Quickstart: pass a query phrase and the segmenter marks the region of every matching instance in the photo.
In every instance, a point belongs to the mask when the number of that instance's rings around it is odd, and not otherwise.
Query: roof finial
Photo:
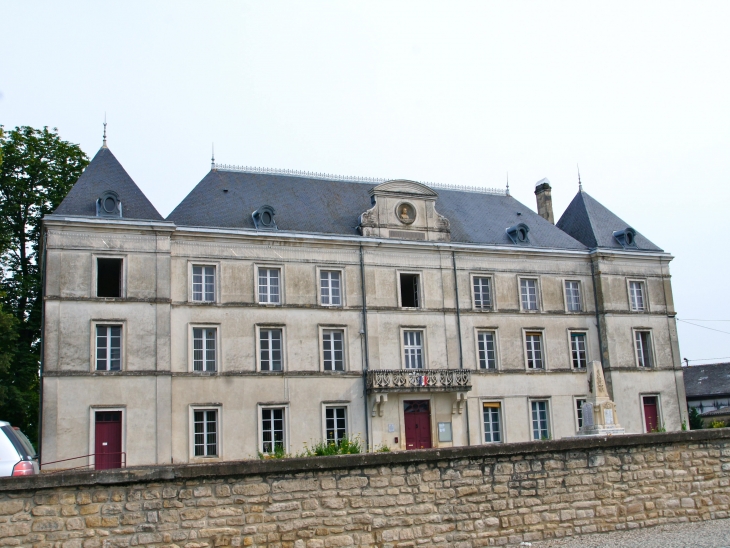
[[[510,196],[509,179],[509,175],[507,171],[506,191],[506,196]]]
[[[582,184],[581,180],[580,175],[579,165],[577,163],[578,178],[579,188],[579,192],[582,192],[583,190]]]
[[[212,149],[211,166],[211,170],[214,171],[215,171],[215,167],[214,148],[214,143],[212,143]]]
[[[103,134],[103,141],[102,148],[107,148],[107,137],[106,128],[107,130],[106,111],[105,113],[103,127],[104,127]]]

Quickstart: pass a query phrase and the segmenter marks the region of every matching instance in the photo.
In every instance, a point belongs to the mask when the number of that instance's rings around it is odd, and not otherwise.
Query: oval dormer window
[[[622,247],[626,249],[628,248],[637,249],[636,239],[635,241],[636,232],[632,227],[627,227],[623,230],[619,231],[614,231],[613,234],[614,237]]]
[[[252,216],[256,229],[261,230],[279,230],[274,219],[275,211],[273,207],[268,205],[265,205],[253,212]]]
[[[514,244],[525,244],[529,243],[529,228],[525,223],[520,223],[506,229],[507,234]]]
[[[101,195],[97,201],[97,216],[110,217],[122,217],[122,205],[117,193],[113,191],[107,191]]]

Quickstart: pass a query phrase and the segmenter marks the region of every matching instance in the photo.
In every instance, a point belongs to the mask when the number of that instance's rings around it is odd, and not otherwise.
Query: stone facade
[[[499,229],[505,244],[487,245],[453,242],[454,225],[465,221],[440,215],[438,192],[416,182],[393,181],[373,186],[371,207],[363,203],[358,234],[313,234],[281,229],[215,228],[215,215],[207,227],[182,226],[173,222],[64,214],[64,206],[44,220],[45,284],[42,387],[42,459],[49,469],[98,464],[93,456],[71,461],[64,460],[101,452],[97,434],[100,415],[120,417],[119,448],[127,465],[243,460],[265,450],[265,418],[279,412],[283,450],[292,454],[329,437],[328,414],[336,413],[349,437],[359,437],[367,447],[409,448],[408,404],[419,401],[427,411],[428,445],[441,448],[483,444],[490,441],[486,427],[499,428],[499,443],[575,436],[579,428],[579,402],[589,394],[585,363],[599,359],[622,425],[628,434],[648,431],[642,401],[647,395],[656,401],[657,427],[678,431],[686,415],[669,271],[670,254],[659,251],[590,250],[506,195],[493,197],[502,209],[532,226],[531,237],[567,241],[573,248],[515,244]],[[119,296],[99,296],[99,279],[102,260],[118,260],[121,269]],[[195,447],[196,413],[211,411],[214,449]],[[263,332],[279,336],[282,363],[276,369],[263,367]],[[322,272],[337,276],[341,300],[334,306],[321,300]],[[342,354],[338,371],[327,367],[324,337],[341,336]],[[651,334],[651,365],[639,366],[635,340],[637,329]],[[260,276],[277,272],[277,303],[261,302]],[[406,333],[417,333],[418,369],[407,369]],[[210,274],[211,295],[195,296],[194,268]],[[213,348],[210,369],[195,362],[204,332]],[[640,311],[630,309],[630,280],[642,284],[645,305]],[[477,307],[476,279],[489,280],[490,306]],[[113,368],[99,359],[104,345],[117,344],[120,357]],[[524,309],[521,292],[524,279],[536,290],[535,309]],[[492,336],[492,363],[480,361],[485,332]],[[566,288],[569,281],[580,294],[578,309],[569,309]],[[583,337],[583,365],[576,368],[573,335]],[[528,337],[541,346],[538,367],[528,356]],[[415,307],[403,303],[406,280],[417,294]],[[85,207],[97,199],[90,189],[88,195],[69,194]],[[541,412],[545,422],[536,430],[535,415]],[[492,409],[492,424],[485,423],[485,409]],[[100,172],[101,184],[115,164]],[[221,196],[236,192],[228,182]],[[120,190],[121,203],[134,203]],[[95,159],[84,174],[94,173]],[[112,328],[120,334],[112,344]]]
[[[565,440],[411,452],[219,464],[150,467],[115,471],[53,474],[0,480],[0,544],[8,546],[87,548],[134,546],[197,548],[236,546],[291,548],[446,546],[462,548],[499,545],[671,523],[728,518],[730,510],[730,432],[722,430]]]

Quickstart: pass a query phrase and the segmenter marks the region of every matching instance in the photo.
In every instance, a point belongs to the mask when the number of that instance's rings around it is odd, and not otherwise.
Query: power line
[[[692,321],[711,322],[730,322],[730,320],[720,320],[714,319],[712,320],[698,319],[689,318],[685,320],[679,320],[682,321]]]
[[[717,360],[730,359],[730,355],[729,357],[710,358],[698,359],[687,359],[683,358],[683,361],[693,362],[696,361],[710,361]]]
[[[720,330],[712,328],[711,328],[697,324],[692,323],[689,321],[678,319],[676,320],[691,325],[709,330],[710,330],[730,335],[730,332]]]

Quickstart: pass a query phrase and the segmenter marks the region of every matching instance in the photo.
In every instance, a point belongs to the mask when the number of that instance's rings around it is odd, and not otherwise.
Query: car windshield
[[[37,454],[32,444],[25,434],[17,427],[13,427],[14,432],[28,453],[32,458],[36,458]]]

